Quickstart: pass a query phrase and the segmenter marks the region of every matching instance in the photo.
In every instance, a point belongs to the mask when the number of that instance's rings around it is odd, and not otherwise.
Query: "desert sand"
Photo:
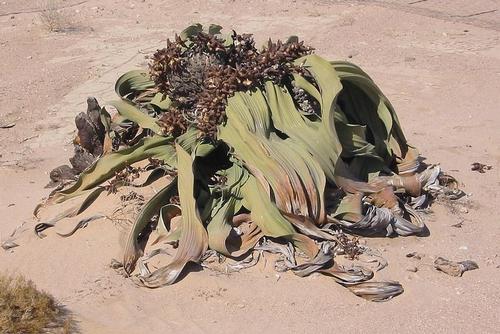
[[[221,24],[227,29],[254,33],[259,44],[269,37],[284,38],[295,33],[328,58],[353,61],[369,73],[394,105],[409,141],[418,148],[428,163],[438,163],[459,180],[468,197],[467,205],[452,208],[436,202],[424,218],[431,234],[425,237],[364,238],[369,246],[381,250],[390,265],[376,275],[375,280],[397,280],[403,284],[405,293],[385,303],[373,303],[357,297],[325,276],[297,277],[290,273],[279,274],[261,264],[250,270],[225,276],[206,270],[192,272],[175,285],[155,290],[140,288],[108,267],[112,258],[121,258],[120,228],[107,220],[96,221],[70,238],[61,238],[51,230],[44,239],[38,239],[30,229],[23,233],[19,246],[8,251],[0,250],[0,272],[21,273],[53,295],[73,313],[81,333],[284,333],[500,333],[500,281],[500,112],[500,3],[495,0],[462,0],[270,1],[248,0],[243,1],[65,0],[56,2],[68,23],[63,32],[49,32],[40,19],[41,0],[5,0],[0,3],[0,124],[16,123],[12,128],[0,128],[0,235],[3,241],[17,226],[33,226],[32,208],[51,191],[43,187],[49,182],[48,171],[66,162],[71,154],[75,115],[86,109],[86,96],[95,96],[101,102],[114,98],[114,82],[125,70],[146,66],[145,56],[164,44],[167,38],[194,22]],[[430,265],[437,256],[459,261],[469,259],[477,262],[480,268],[457,278],[438,272]],[[491,165],[492,169],[482,173],[470,170],[473,161]],[[421,261],[405,257],[410,251],[426,254]],[[416,265],[417,273],[406,270]]]

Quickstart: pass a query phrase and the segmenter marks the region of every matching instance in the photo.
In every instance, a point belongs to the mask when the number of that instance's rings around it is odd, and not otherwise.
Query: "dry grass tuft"
[[[57,1],[52,0],[48,0],[44,2],[41,2],[39,6],[41,10],[39,16],[39,18],[43,26],[50,32],[65,32],[75,30],[75,28],[69,16],[61,11],[58,7]]]
[[[71,333],[73,330],[73,322],[65,310],[55,301],[53,297],[45,292],[37,290],[33,282],[21,276],[14,277],[6,275],[0,274],[0,333],[10,334],[19,333],[31,334],[32,333]]]

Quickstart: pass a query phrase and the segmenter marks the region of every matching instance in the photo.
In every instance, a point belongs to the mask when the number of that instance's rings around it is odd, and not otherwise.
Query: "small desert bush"
[[[63,32],[68,31],[74,29],[73,24],[69,16],[61,11],[58,7],[57,2],[52,0],[48,0],[39,4],[40,10],[39,19],[42,25],[50,32]]]
[[[12,276],[0,274],[0,333],[11,334],[23,333],[23,334],[56,332],[71,333],[71,322],[65,311],[58,304],[51,295],[37,289],[32,281],[28,280],[21,276]]]

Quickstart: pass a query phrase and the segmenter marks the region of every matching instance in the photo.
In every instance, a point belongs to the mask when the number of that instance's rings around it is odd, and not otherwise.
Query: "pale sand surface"
[[[22,245],[8,252],[0,251],[0,271],[22,273],[56,297],[74,313],[82,333],[271,333],[472,333],[498,333],[500,302],[500,145],[500,4],[494,0],[439,0],[416,2],[396,0],[340,1],[171,1],[65,0],[63,12],[79,22],[75,31],[64,33],[48,33],[39,25],[38,1],[8,0],[0,4],[0,123],[17,122],[14,128],[0,130],[0,234],[2,239],[23,222],[32,223],[31,213],[38,201],[47,194],[48,170],[67,162],[72,150],[71,143],[74,132],[73,117],[85,108],[85,97],[92,95],[103,101],[114,97],[113,84],[119,75],[129,69],[145,64],[144,56],[164,44],[166,39],[192,22],[215,22],[241,32],[253,32],[260,44],[268,37],[283,38],[294,33],[317,48],[317,53],[333,59],[351,60],[364,68],[376,81],[394,105],[410,142],[419,149],[428,162],[438,163],[462,182],[472,204],[467,212],[452,213],[444,205],[434,204],[432,214],[425,217],[430,237],[367,238],[368,245],[382,250],[390,266],[376,275],[376,279],[396,279],[404,285],[405,293],[386,303],[372,303],[356,297],[324,276],[300,278],[290,273],[281,275],[279,281],[271,268],[259,265],[251,270],[227,276],[205,271],[192,272],[174,286],[153,290],[139,288],[107,267],[111,259],[120,257],[120,227],[103,220],[93,223],[70,238],[62,239],[50,230],[47,238],[39,240],[29,231],[23,238]],[[472,259],[481,267],[457,279],[438,272],[423,263],[416,274],[405,269],[417,263],[404,255],[413,251],[426,254],[427,264],[434,255],[456,260]],[[492,165],[493,169],[482,174],[470,170],[470,164],[477,161]],[[462,221],[462,229],[450,226]]]

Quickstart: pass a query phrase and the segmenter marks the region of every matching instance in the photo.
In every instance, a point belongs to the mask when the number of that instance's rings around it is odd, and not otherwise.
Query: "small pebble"
[[[348,58],[352,58],[360,53],[356,51],[353,51],[348,54]]]
[[[423,256],[424,258],[424,255],[417,252],[414,252],[406,254],[406,257],[410,258],[414,258],[418,260],[420,260]]]
[[[412,272],[417,272],[418,270],[418,268],[414,266],[411,266],[409,267],[405,270]]]
[[[461,246],[460,245],[459,250],[468,250],[468,247],[466,246]]]

